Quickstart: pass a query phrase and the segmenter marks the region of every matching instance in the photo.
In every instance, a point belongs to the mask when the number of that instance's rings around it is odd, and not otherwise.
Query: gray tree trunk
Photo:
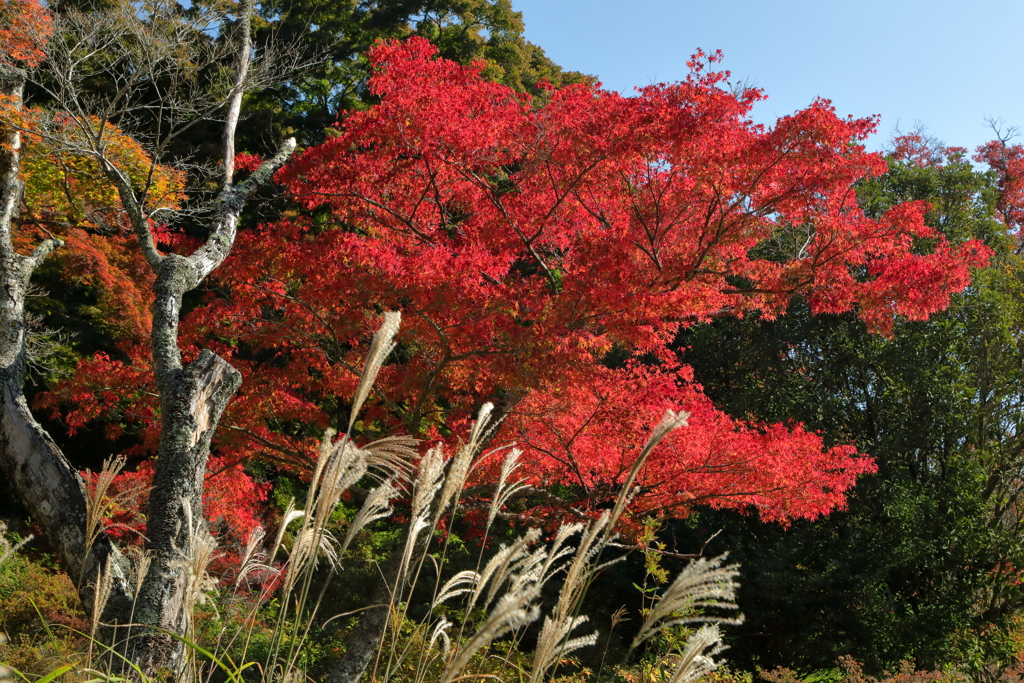
[[[144,199],[136,195],[129,179],[107,155],[105,144],[90,150],[117,191],[145,257],[156,274],[151,347],[161,409],[161,436],[147,518],[147,547],[155,556],[136,597],[130,593],[129,563],[104,534],[89,548],[85,547],[86,501],[81,481],[47,433],[32,417],[22,392],[27,366],[27,330],[24,305],[29,278],[38,264],[61,243],[57,240],[43,241],[29,257],[14,253],[11,226],[22,197],[19,150],[22,139],[16,130],[5,132],[6,152],[0,151],[0,334],[0,459],[12,486],[55,547],[73,579],[80,577],[83,603],[87,611],[92,607],[92,589],[98,568],[108,568],[115,582],[101,619],[110,623],[134,622],[132,641],[121,645],[147,677],[179,671],[181,643],[163,631],[185,636],[193,597],[185,568],[194,558],[197,542],[207,535],[202,513],[202,493],[211,440],[227,403],[242,381],[239,372],[210,351],[203,351],[195,361],[183,366],[178,341],[178,327],[183,294],[193,289],[225,260],[233,246],[238,219],[246,198],[284,164],[296,147],[293,138],[239,186],[233,185],[234,139],[252,51],[249,27],[254,0],[243,0],[238,28],[240,37],[235,85],[229,97],[223,139],[223,182],[215,217],[207,242],[190,256],[160,253],[150,228]],[[15,68],[0,68],[0,91],[20,104],[26,76]]]
[[[196,542],[207,533],[202,514],[202,493],[211,440],[226,405],[241,383],[241,375],[228,362],[206,349],[193,362],[183,366],[177,336],[183,294],[198,286],[205,277],[223,263],[233,246],[238,218],[246,198],[290,157],[296,142],[290,138],[279,152],[236,188],[227,176],[221,195],[217,221],[206,243],[190,256],[159,254],[153,245],[144,217],[136,227],[137,232],[145,231],[145,239],[139,239],[156,274],[151,349],[161,408],[161,435],[147,517],[147,548],[154,552],[153,562],[141,587],[135,606],[135,622],[180,635],[184,634],[192,607],[189,603],[187,577],[182,565],[192,562]],[[138,642],[131,644],[132,658],[148,676],[177,666],[182,644],[161,630],[140,629]],[[141,207],[115,168],[107,171],[117,183],[122,202],[137,209],[128,213],[143,216]],[[225,145],[233,160],[233,127],[230,147]]]
[[[113,580],[110,596],[102,616],[106,623],[126,622],[131,608],[130,563],[103,533],[88,547],[85,537],[86,501],[82,481],[49,435],[33,418],[23,393],[28,361],[28,329],[25,313],[25,296],[31,274],[46,256],[62,244],[57,240],[45,240],[28,256],[15,253],[12,240],[12,229],[23,191],[23,183],[19,180],[21,137],[17,130],[7,130],[2,138],[7,151],[0,150],[0,308],[0,467],[33,519],[40,524],[77,587],[83,604],[91,609],[97,572],[100,568],[111,573]],[[0,94],[12,99],[15,107],[20,108],[25,76],[13,68],[0,69]]]
[[[384,635],[393,601],[391,585],[396,586],[394,590],[399,593],[402,588],[397,582],[401,580],[398,573],[405,537],[404,533],[402,541],[394,551],[385,566],[382,574],[386,579],[379,582],[370,597],[370,607],[364,610],[355,630],[347,639],[345,652],[326,678],[324,683],[358,683],[376,654]]]

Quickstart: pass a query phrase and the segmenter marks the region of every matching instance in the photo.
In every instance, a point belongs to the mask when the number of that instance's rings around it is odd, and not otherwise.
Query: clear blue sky
[[[1001,118],[1006,126],[1024,126],[1024,0],[737,0],[512,0],[514,9],[523,13],[527,36],[561,66],[598,76],[607,88],[627,93],[635,86],[682,79],[686,74],[686,60],[698,48],[724,51],[723,69],[764,89],[769,98],[755,109],[755,119],[766,123],[806,105],[818,96],[831,99],[840,115],[882,115],[879,131],[868,147],[875,150],[890,138],[895,124],[908,131],[918,121],[945,144],[974,148],[993,137],[985,124],[985,117]]]

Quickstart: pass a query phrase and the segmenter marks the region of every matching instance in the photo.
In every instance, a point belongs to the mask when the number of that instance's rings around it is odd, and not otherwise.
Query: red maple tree
[[[0,66],[31,67],[38,65],[45,57],[44,48],[53,28],[52,16],[39,0],[2,0],[0,6],[0,34]]]
[[[986,263],[987,249],[974,241],[954,246],[923,223],[924,204],[902,204],[875,221],[857,207],[855,182],[886,171],[885,161],[860,143],[876,127],[873,119],[840,118],[823,99],[767,128],[750,121],[751,107],[764,96],[755,88],[731,89],[727,73],[713,70],[720,55],[695,55],[687,81],[645,87],[629,98],[585,84],[548,92],[540,102],[483,79],[479,69],[439,59],[429,42],[381,43],[371,54],[377,71],[370,84],[380,104],[345,117],[333,138],[307,151],[278,175],[304,211],[243,235],[207,298],[186,320],[192,341],[227,358],[246,375],[217,442],[223,458],[261,457],[299,471],[313,461],[318,430],[344,413],[365,345],[382,309],[403,310],[399,350],[378,378],[378,391],[358,426],[366,433],[410,432],[432,439],[457,438],[483,400],[522,398],[494,443],[515,441],[524,449],[525,475],[546,497],[529,515],[559,514],[558,505],[596,508],[612,499],[651,428],[669,408],[689,411],[689,425],[666,440],[642,471],[632,514],[683,514],[696,503],[758,510],[764,519],[812,518],[842,505],[845,492],[874,465],[849,445],[826,447],[823,437],[797,426],[737,421],[714,408],[671,349],[678,329],[722,316],[779,316],[797,295],[819,313],[857,312],[870,328],[886,334],[895,318],[925,319],[968,284],[970,269]],[[145,393],[90,391],[120,375],[139,388],[141,353],[134,365],[92,360],[62,395],[73,400],[72,425],[113,410],[145,416]],[[473,484],[487,484],[497,464],[484,460]]]
[[[997,174],[1000,194],[997,206],[1001,220],[1020,243],[1024,243],[1022,232],[1024,225],[1024,144],[1009,144],[1010,136],[1001,136],[999,138],[979,147],[974,156],[975,161],[985,163]]]

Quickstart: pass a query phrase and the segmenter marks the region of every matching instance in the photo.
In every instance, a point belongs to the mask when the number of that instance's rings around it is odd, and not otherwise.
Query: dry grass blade
[[[681,659],[668,683],[692,683],[702,678],[719,667],[720,663],[712,658],[726,648],[721,641],[721,635],[718,624],[703,626],[689,638]]]
[[[487,402],[482,406],[478,412],[477,418],[471,429],[467,445],[476,448],[491,429],[491,418],[494,408],[494,403]]]
[[[390,479],[372,490],[352,522],[346,535],[339,552],[343,554],[357,534],[370,523],[388,516],[392,509],[389,502],[399,494],[399,490],[394,480]]]
[[[354,395],[347,432],[351,432],[357,416],[375,380],[384,361],[394,348],[395,344],[393,340],[399,329],[401,318],[400,312],[392,311],[384,313],[384,322],[373,337],[358,387]]]
[[[606,638],[605,643],[597,673],[597,678],[600,679],[611,642],[612,636],[616,627],[620,624],[630,620],[626,606],[620,606],[612,615],[610,621],[610,627]]]
[[[546,548],[540,547],[527,555],[515,564],[514,571],[508,578],[508,592],[517,593],[528,591],[530,587],[534,585],[539,586],[543,585],[547,577],[545,571],[548,552]],[[501,581],[492,581],[486,603],[490,604],[495,598],[502,585]]]
[[[406,543],[405,543],[402,557],[397,575],[399,577],[404,577],[411,563],[420,532],[429,527],[428,520],[422,517],[415,517],[410,525]]]
[[[551,548],[548,552],[548,558],[544,565],[544,576],[546,582],[565,567],[558,565],[559,560],[578,551],[567,544],[568,540],[584,529],[584,525],[578,522],[570,524],[562,524],[555,533],[555,539],[551,544]]]
[[[597,631],[581,637],[569,638],[573,630],[588,621],[588,616],[582,615],[577,617],[568,616],[559,618],[546,617],[536,645],[530,679],[532,683],[537,683],[543,679],[552,666],[560,659],[572,652],[581,648],[594,645],[598,637]]]
[[[6,539],[7,525],[5,522],[0,522],[0,552],[0,566],[9,559],[19,550],[27,544],[35,537],[31,534],[16,543],[12,543]]]
[[[653,448],[670,433],[676,429],[686,425],[688,420],[689,414],[684,411],[675,412],[671,410],[667,410],[661,422],[655,429],[645,446],[645,450]]]
[[[407,536],[397,576],[402,577],[410,566],[419,538],[420,532],[431,527],[430,520],[431,504],[442,487],[445,468],[443,450],[438,446],[429,450],[420,461],[413,484],[413,490],[411,506],[412,520]]]
[[[495,493],[490,508],[486,527],[490,527],[497,515],[510,499],[520,491],[529,487],[525,482],[510,482],[510,478],[520,466],[519,458],[522,454],[522,449],[512,448],[503,461]]]
[[[728,554],[709,560],[702,558],[692,562],[678,575],[652,610],[631,645],[632,650],[663,628],[677,624],[703,622],[740,623],[741,618],[729,618],[705,615],[693,615],[694,610],[702,608],[736,609],[735,598],[739,585],[735,580],[739,573],[739,565],[721,566]]]
[[[435,512],[434,519],[434,524],[436,524],[449,507],[457,505],[459,496],[465,484],[476,450],[472,443],[467,443],[460,448],[450,462]]]
[[[469,439],[457,452],[450,465],[435,516],[435,523],[450,505],[457,505],[459,495],[464,486],[473,461],[481,448],[482,440],[489,431],[490,418],[494,408],[493,403],[485,403],[478,412],[478,416],[471,429]]]
[[[340,548],[337,540],[330,532],[309,524],[304,524],[296,535],[290,552],[285,579],[282,589],[282,595],[289,595],[306,572],[316,568],[318,554],[322,553],[331,565],[336,567],[340,558]]]
[[[323,554],[328,561],[334,568],[338,567],[341,555],[340,546],[337,540],[331,532],[321,529],[318,538],[318,551]]]

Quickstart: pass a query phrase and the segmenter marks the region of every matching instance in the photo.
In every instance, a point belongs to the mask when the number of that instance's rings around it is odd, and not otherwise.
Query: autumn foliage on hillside
[[[218,435],[219,456],[231,462],[257,457],[300,473],[313,461],[320,429],[348,419],[343,397],[351,396],[366,343],[383,309],[404,312],[399,348],[378,378],[378,390],[358,425],[365,435],[406,432],[431,439],[455,440],[485,399],[518,403],[493,444],[515,441],[526,450],[524,472],[542,495],[514,510],[520,518],[559,515],[561,507],[597,508],[613,497],[647,435],[668,408],[690,412],[689,426],[674,433],[643,468],[631,513],[683,515],[695,503],[757,510],[765,520],[812,518],[843,505],[845,492],[874,465],[851,445],[832,446],[799,425],[770,425],[737,420],[714,408],[671,349],[678,329],[723,316],[781,316],[794,296],[806,299],[815,313],[856,312],[870,328],[885,335],[896,318],[926,319],[968,284],[970,269],[986,263],[987,249],[976,242],[952,244],[923,222],[924,204],[902,204],[875,221],[860,211],[853,185],[860,179],[885,172],[886,162],[859,144],[875,128],[873,119],[841,119],[823,99],[767,128],[749,120],[759,89],[730,89],[728,74],[712,70],[719,56],[695,55],[686,82],[649,86],[630,98],[584,84],[549,92],[540,102],[482,78],[479,70],[440,59],[426,40],[381,44],[374,50],[376,107],[346,116],[328,142],[307,151],[279,173],[279,180],[305,210],[241,235],[233,255],[184,325],[190,341],[228,358],[246,377]],[[112,417],[150,429],[156,406],[143,385],[144,353],[128,361],[99,358],[82,363],[77,380],[58,389],[72,426]],[[485,459],[470,482],[485,497],[497,464]]]
[[[25,202],[27,209],[20,218],[19,242],[28,245],[48,235],[59,236],[68,246],[53,257],[58,262],[62,287],[87,287],[95,292],[95,304],[88,309],[86,317],[114,342],[128,341],[133,346],[145,343],[149,336],[152,299],[151,288],[153,276],[140,254],[115,188],[105,178],[97,160],[75,150],[68,143],[67,123],[30,108],[24,117],[29,124],[22,164],[26,179]],[[178,209],[184,200],[185,173],[160,164],[153,165],[151,158],[140,143],[107,122],[102,128],[110,154],[133,183],[151,185],[149,210],[158,206],[168,209]],[[175,237],[165,231],[158,231],[159,235],[170,242]],[[65,127],[57,141],[48,133]],[[93,131],[75,131],[83,135]]]
[[[99,137],[117,165],[134,184],[149,186],[150,210],[158,204],[165,209],[178,209],[184,198],[184,173],[164,165],[155,163],[143,145],[111,123],[92,116],[85,125],[66,114],[24,105],[20,100],[0,93],[0,122],[20,128],[21,175],[25,183],[22,210],[16,221],[15,247],[24,254],[40,241],[51,236],[62,239],[68,248],[56,252],[62,287],[87,287],[96,292],[97,301],[86,316],[113,340],[140,344],[148,337],[151,300],[150,287],[152,278],[135,245],[116,190],[102,172],[98,160],[84,152],[88,147],[83,138]],[[53,32],[53,15],[36,0],[1,0],[0,5],[0,68],[24,69],[39,66],[44,60],[47,41]]]
[[[44,49],[47,41],[53,30],[52,17],[42,4],[36,0],[1,0],[0,5],[0,59],[0,67],[15,66],[35,66],[45,58]]]
[[[998,176],[1000,196],[997,206],[1002,221],[1019,241],[1023,239],[1021,230],[1024,226],[1024,144],[1008,144],[1008,139],[996,139],[980,147],[974,157],[975,161],[987,164]]]

